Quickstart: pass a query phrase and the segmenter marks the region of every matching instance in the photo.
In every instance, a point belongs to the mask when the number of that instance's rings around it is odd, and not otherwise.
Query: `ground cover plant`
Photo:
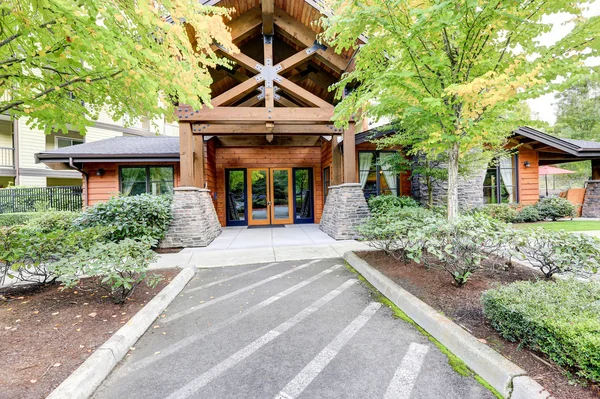
[[[482,300],[485,314],[495,329],[505,338],[545,354],[556,363],[570,370],[574,370],[577,375],[593,382],[600,383],[600,283],[571,280],[527,282],[516,282],[509,285],[492,289],[483,293]]]

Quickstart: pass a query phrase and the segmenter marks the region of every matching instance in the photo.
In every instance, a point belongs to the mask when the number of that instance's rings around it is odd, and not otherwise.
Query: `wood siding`
[[[520,205],[528,205],[537,203],[539,200],[539,159],[538,152],[521,145],[518,151],[518,179],[519,201]],[[529,162],[530,166],[525,168],[525,161]]]

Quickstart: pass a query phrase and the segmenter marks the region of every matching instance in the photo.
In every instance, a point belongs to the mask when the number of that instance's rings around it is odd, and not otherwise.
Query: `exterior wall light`
[[[100,177],[104,175],[105,174],[105,170],[101,168],[96,171],[96,175]]]
[[[529,161],[525,161],[524,164],[525,168],[529,168],[531,165]]]

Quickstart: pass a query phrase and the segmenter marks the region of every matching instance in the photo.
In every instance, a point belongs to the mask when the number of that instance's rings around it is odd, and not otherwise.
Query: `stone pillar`
[[[586,182],[586,187],[582,209],[582,217],[596,218],[600,217],[600,180],[590,180]]]
[[[168,231],[164,239],[159,244],[159,248],[203,247],[208,246],[221,232],[221,228],[210,194],[210,190],[201,188],[189,187],[180,187],[174,189],[174,195],[172,204],[173,218]]]
[[[369,209],[362,190],[359,183],[348,183],[330,187],[326,202],[323,211],[320,224],[320,229],[336,240],[360,238],[356,228],[364,223],[370,215]]]

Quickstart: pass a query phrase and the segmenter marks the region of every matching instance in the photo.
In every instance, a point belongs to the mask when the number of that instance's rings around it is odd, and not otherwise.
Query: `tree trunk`
[[[449,220],[457,216],[459,212],[458,203],[458,186],[459,154],[459,143],[454,143],[451,148],[448,155],[448,179],[447,202],[447,215]]]

